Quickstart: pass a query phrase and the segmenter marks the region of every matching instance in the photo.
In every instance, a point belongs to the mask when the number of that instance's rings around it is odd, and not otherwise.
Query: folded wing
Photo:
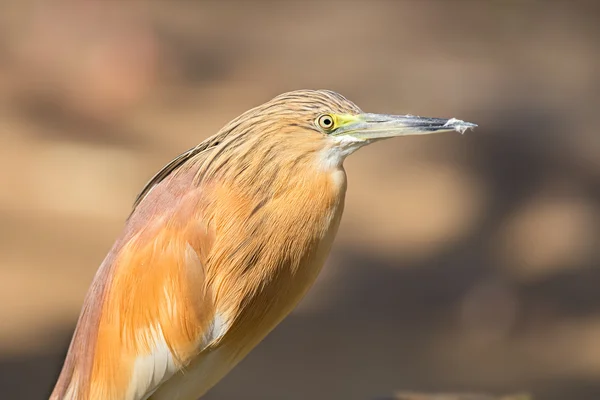
[[[185,191],[188,183],[180,177],[161,182],[162,188],[150,192],[129,219],[122,238],[117,241],[98,271],[86,299],[60,376],[50,400],[124,399],[131,400],[146,399],[165,381],[191,361],[212,338],[215,312],[207,285],[204,266],[212,245],[211,229],[203,219],[201,203],[203,199],[199,188]]]

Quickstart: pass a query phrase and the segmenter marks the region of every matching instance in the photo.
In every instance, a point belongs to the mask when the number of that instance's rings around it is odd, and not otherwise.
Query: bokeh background
[[[460,118],[480,124],[476,132],[396,139],[365,148],[346,161],[349,183],[346,211],[333,252],[319,281],[298,309],[205,398],[210,399],[371,399],[401,390],[442,391],[532,392],[538,399],[596,400],[600,398],[600,23],[600,3],[569,1],[198,1],[122,2],[80,1],[26,2],[14,0],[0,2],[0,390],[2,399],[42,399],[48,396],[58,374],[85,293],[98,266],[119,233],[137,192],[164,163],[211,135],[236,115],[282,92],[300,88],[327,88],[339,91],[367,111]]]

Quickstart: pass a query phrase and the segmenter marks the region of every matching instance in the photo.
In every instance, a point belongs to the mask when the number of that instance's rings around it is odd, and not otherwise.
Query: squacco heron
[[[328,255],[342,216],[347,182],[343,164],[346,157],[363,146],[386,138],[457,130],[461,132],[476,125],[459,120],[364,113],[354,104],[339,94],[325,90],[301,90],[282,94],[234,119],[213,136],[174,159],[152,178],[138,197],[123,231],[97,271],[87,295],[61,373],[51,396],[52,400],[194,400],[203,395],[225,375],[291,311],[312,285]]]

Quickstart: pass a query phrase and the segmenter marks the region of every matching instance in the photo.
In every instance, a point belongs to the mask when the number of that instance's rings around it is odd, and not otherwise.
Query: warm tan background
[[[364,149],[345,162],[349,177],[347,209],[333,253],[320,280],[300,307],[206,398],[211,399],[370,399],[397,390],[531,390],[539,399],[600,400],[600,6],[598,2],[454,1],[153,2],[14,2],[0,3],[0,399],[44,399],[56,379],[81,303],[94,272],[121,229],[135,195],[153,173],[174,156],[206,138],[239,113],[284,91],[300,88],[330,88],[346,95],[366,111],[463,118],[481,125],[475,132],[393,140]]]

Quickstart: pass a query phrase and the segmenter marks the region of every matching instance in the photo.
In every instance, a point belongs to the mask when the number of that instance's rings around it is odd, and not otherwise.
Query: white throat
[[[329,171],[341,168],[345,158],[363,146],[369,143],[369,141],[359,139],[349,135],[342,135],[340,136],[334,136],[327,138],[332,142],[330,146],[326,147],[319,155],[318,161],[321,168]]]

